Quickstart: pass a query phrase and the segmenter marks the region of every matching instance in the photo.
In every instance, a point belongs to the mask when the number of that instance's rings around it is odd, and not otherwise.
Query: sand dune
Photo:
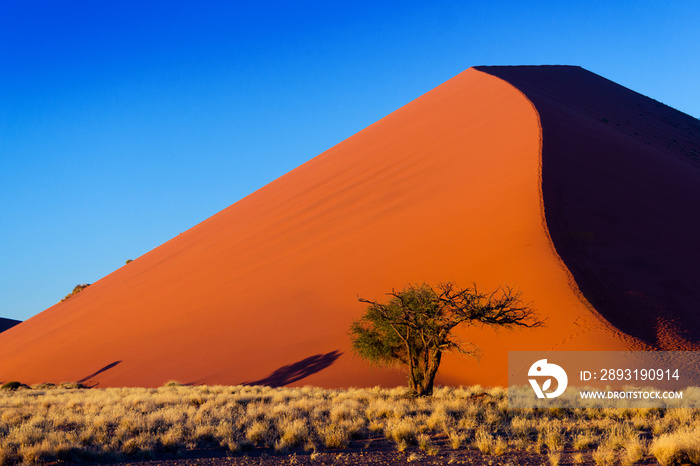
[[[588,301],[614,326],[654,347],[669,350],[697,349],[700,338],[700,266],[700,246],[697,241],[700,228],[700,121],[655,101],[577,67],[486,67],[485,72],[501,77],[520,89],[537,107],[544,128],[543,147],[543,195],[548,228],[555,246]]]
[[[698,187],[698,163],[666,150],[653,151],[643,143],[662,135],[656,124],[630,113],[651,101],[579,68],[486,68],[466,71],[212,217],[98,281],[84,291],[0,335],[0,380],[20,380],[25,383],[79,381],[100,387],[126,385],[156,386],[172,379],[187,383],[349,386],[394,385],[405,382],[400,372],[372,370],[350,352],[347,327],[364,311],[356,296],[380,300],[385,292],[414,282],[450,280],[491,289],[503,284],[515,285],[548,321],[542,329],[497,333],[482,329],[465,329],[462,336],[483,348],[482,362],[453,357],[445,358],[437,383],[505,384],[507,350],[626,349],[632,347],[675,347],[681,335],[691,345],[698,339],[693,326],[684,336],[674,325],[674,317],[698,320],[687,312],[693,297],[669,301],[652,286],[628,287],[665,278],[637,266],[649,251],[659,254],[651,266],[673,271],[681,289],[698,280],[691,270],[683,268],[685,242],[659,250],[658,242],[687,240],[699,218],[689,205]],[[596,215],[600,204],[606,214],[655,211],[649,236],[618,242],[631,232]],[[697,121],[664,107],[658,110],[671,123],[663,128],[676,141],[698,142]],[[616,312],[614,303],[631,291],[653,296],[669,309],[635,307]],[[639,191],[651,174],[659,174],[659,187],[651,192]],[[585,172],[573,162],[594,152]],[[603,284],[594,275],[609,271],[617,279]],[[627,322],[622,312],[644,313],[638,322]],[[678,211],[662,208],[666,201],[681,205]],[[612,106],[598,116],[599,100]],[[648,322],[656,324],[655,331],[644,333]],[[667,197],[653,198],[667,186]],[[624,171],[628,163],[642,168]]]
[[[14,320],[12,319],[0,318],[0,333],[20,323],[20,321]]]

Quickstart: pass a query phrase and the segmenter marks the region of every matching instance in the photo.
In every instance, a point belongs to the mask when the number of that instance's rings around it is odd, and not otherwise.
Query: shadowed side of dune
[[[0,318],[0,333],[5,331],[19,324],[21,321],[14,320],[12,319]]]
[[[585,298],[614,326],[656,348],[669,349],[694,349],[700,341],[700,210],[700,121],[579,67],[555,66],[478,67],[482,71],[501,78],[518,88],[532,101],[540,115],[543,134],[543,196],[547,226],[557,251],[572,274]]]

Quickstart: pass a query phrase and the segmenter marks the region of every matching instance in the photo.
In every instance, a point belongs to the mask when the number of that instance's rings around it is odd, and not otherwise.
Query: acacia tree
[[[357,298],[368,305],[364,315],[352,324],[349,330],[353,349],[358,355],[374,364],[388,366],[403,365],[408,366],[408,386],[415,396],[432,396],[434,380],[444,351],[451,351],[478,357],[480,351],[476,346],[462,342],[453,332],[459,326],[479,325],[492,326],[496,328],[537,327],[543,324],[529,305],[523,303],[520,293],[509,287],[500,288],[491,293],[480,293],[475,285],[471,288],[459,288],[452,282],[440,283],[434,288],[427,284],[410,285],[401,291],[388,293],[390,299],[384,303]]]

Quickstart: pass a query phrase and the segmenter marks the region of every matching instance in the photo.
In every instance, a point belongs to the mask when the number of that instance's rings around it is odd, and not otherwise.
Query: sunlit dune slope
[[[532,66],[528,67],[485,67],[480,69],[505,79],[522,91],[538,110],[543,128],[543,195],[547,225],[555,246],[587,300],[614,326],[656,348],[671,350],[699,348],[700,336],[700,142],[700,121],[579,67]]]
[[[484,290],[507,284],[516,286],[548,322],[545,328],[496,333],[488,329],[464,329],[462,337],[479,345],[484,353],[481,362],[455,357],[444,358],[437,383],[505,384],[507,350],[540,350],[625,349],[641,343],[617,331],[584,298],[549,237],[551,189],[545,170],[545,203],[542,198],[540,118],[536,109],[521,91],[502,79],[471,68],[249,196],[93,284],[84,291],[0,335],[0,380],[20,380],[25,383],[79,381],[100,387],[126,385],[158,386],[171,379],[186,383],[251,383],[338,386],[396,385],[405,382],[400,372],[373,370],[352,354],[346,329],[364,311],[356,296],[382,300],[384,293],[409,283],[453,280],[465,285],[475,282]],[[548,148],[547,137],[556,138],[545,123],[544,148]],[[587,128],[594,133],[598,127],[589,122]]]

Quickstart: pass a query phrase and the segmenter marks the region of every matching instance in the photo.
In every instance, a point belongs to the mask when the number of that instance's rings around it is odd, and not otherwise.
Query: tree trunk
[[[414,377],[410,378],[412,379],[409,383],[409,387],[416,396],[424,397],[425,396],[432,396],[435,377],[441,361],[441,351],[436,350],[434,354],[428,354],[428,363],[422,374],[422,378],[418,380]]]

